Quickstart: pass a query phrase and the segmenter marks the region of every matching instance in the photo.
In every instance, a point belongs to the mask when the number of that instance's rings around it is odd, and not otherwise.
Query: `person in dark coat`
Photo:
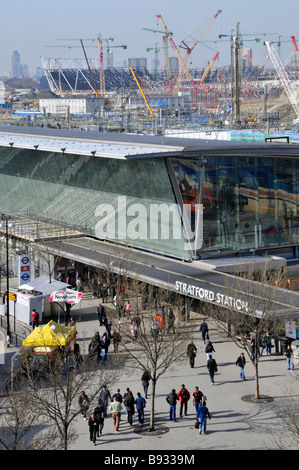
[[[209,340],[207,343],[206,348],[205,346],[205,351],[207,355],[207,359],[208,361],[210,354],[211,356],[214,351],[215,353],[215,350],[211,341]]]
[[[132,425],[133,423],[133,416],[135,412],[135,408],[134,406],[136,402],[133,396],[131,391],[129,390],[127,395],[124,399],[123,402],[126,408],[127,414],[127,419],[129,424]]]
[[[99,424],[93,412],[90,417],[88,422],[90,435],[90,441],[92,441],[96,446],[96,439],[98,432]]]
[[[144,391],[145,399],[147,399],[148,388],[150,379],[150,375],[148,371],[146,369],[143,373],[141,378],[142,384]]]
[[[94,410],[94,416],[98,423],[97,434],[98,438],[100,433],[101,435],[104,425],[105,408],[103,403],[100,401],[97,406]]]
[[[216,371],[217,373],[218,368],[215,359],[213,359],[211,353],[207,362],[207,368],[209,372],[210,377],[212,385],[214,385],[215,381],[214,380],[214,375]]]
[[[236,362],[236,366],[239,366],[240,368],[240,378],[244,380],[246,380],[245,375],[244,369],[246,362],[245,356],[244,353],[241,353],[239,357],[237,358]]]
[[[193,342],[193,340],[190,340],[190,342],[187,347],[187,355],[189,359],[189,363],[191,368],[194,368],[194,363],[197,351],[197,349]]]
[[[169,417],[170,421],[172,421],[176,422],[176,407],[178,400],[179,402],[179,397],[177,396],[175,388],[171,391],[166,398],[166,400],[170,407],[169,410]]]

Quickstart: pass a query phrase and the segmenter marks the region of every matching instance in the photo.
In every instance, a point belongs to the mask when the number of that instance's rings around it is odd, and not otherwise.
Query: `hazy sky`
[[[36,68],[41,65],[41,57],[83,57],[83,51],[79,48],[68,49],[59,47],[51,48],[45,46],[69,44],[80,45],[79,38],[96,39],[100,32],[102,38],[114,37],[113,45],[127,44],[127,50],[113,48],[115,66],[122,66],[124,60],[130,57],[147,57],[149,68],[154,60],[154,51],[146,52],[146,48],[155,47],[156,42],[161,49],[159,54],[160,62],[164,64],[162,45],[162,34],[143,30],[144,28],[163,30],[155,15],[161,14],[168,28],[173,34],[174,41],[178,47],[182,40],[187,40],[190,45],[199,37],[219,9],[222,11],[205,34],[190,56],[192,66],[205,67],[217,51],[219,51],[219,65],[227,65],[230,61],[229,38],[220,42],[217,35],[235,33],[237,23],[240,22],[240,31],[244,39],[260,37],[260,43],[245,41],[243,47],[252,47],[254,60],[263,66],[267,61],[267,49],[262,42],[270,39],[277,49],[278,34],[282,36],[281,40],[286,42],[281,44],[281,53],[283,62],[289,57],[293,50],[291,35],[297,37],[299,47],[299,0],[224,0],[215,1],[211,0],[112,0],[0,0],[1,14],[0,43],[0,74],[11,70],[11,58],[14,50],[19,50],[21,57],[21,63],[28,64],[30,73],[34,73]],[[97,48],[92,49],[85,47],[89,57],[98,57]],[[75,41],[57,41],[64,38],[79,40]],[[175,56],[170,47],[169,56]],[[217,43],[204,42],[218,39]],[[186,52],[180,49],[182,57]],[[93,43],[86,41],[86,46]]]

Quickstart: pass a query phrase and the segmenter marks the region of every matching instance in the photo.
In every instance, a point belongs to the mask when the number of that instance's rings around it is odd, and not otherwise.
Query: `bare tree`
[[[252,271],[234,278],[233,284],[226,287],[228,295],[234,297],[241,295],[247,307],[242,311],[236,309],[233,304],[224,308],[214,304],[205,303],[203,308],[207,316],[213,319],[219,328],[226,332],[229,338],[233,340],[237,346],[244,350],[254,367],[255,385],[255,391],[254,396],[257,401],[260,397],[259,368],[259,361],[264,349],[266,345],[264,335],[268,329],[271,342],[281,334],[284,317],[288,312],[289,306],[285,304],[286,313],[278,315],[279,292],[285,285],[280,269],[269,271],[266,266],[263,270],[256,272],[252,268]]]
[[[281,450],[295,450],[299,448],[299,402],[298,395],[295,390],[289,387],[285,387],[279,400],[276,406],[277,412],[282,424],[279,432],[272,433],[274,444]],[[296,379],[298,384],[299,377],[296,373]]]
[[[131,314],[122,319],[121,343],[131,360],[126,363],[125,367],[131,367],[142,372],[146,371],[149,373],[151,384],[151,397],[150,420],[149,431],[155,431],[155,402],[156,388],[159,378],[167,372],[171,366],[177,362],[181,362],[186,355],[187,342],[192,330],[190,324],[182,320],[177,315],[174,327],[167,322],[167,309],[170,305],[170,298],[173,295],[168,291],[161,288],[157,288],[148,309],[140,314],[135,315]],[[139,283],[135,288],[135,293],[137,289],[142,292],[146,285]]]
[[[89,358],[88,355],[83,355],[77,367],[68,369],[66,352],[62,348],[53,355],[44,355],[42,363],[35,367],[32,361],[33,357],[31,354],[24,362],[23,370],[25,374],[32,401],[47,421],[53,424],[59,437],[58,447],[65,450],[76,439],[76,431],[74,425],[74,420],[80,412],[78,401],[81,392],[85,391],[89,399],[90,403],[98,396],[103,385],[110,386],[118,379],[123,363],[121,355],[115,355],[106,363],[101,363],[100,367],[97,366],[96,359]]]

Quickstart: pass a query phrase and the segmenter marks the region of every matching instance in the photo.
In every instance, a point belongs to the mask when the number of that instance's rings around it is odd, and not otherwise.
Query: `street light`
[[[14,223],[10,222],[10,224],[8,221],[11,217],[5,214],[2,214],[1,217],[2,223],[1,221],[0,227],[5,227],[6,243],[6,267],[7,285],[6,289],[7,295],[7,307],[6,311],[7,321],[7,338],[9,338],[9,344],[10,342],[10,332],[9,311],[9,256],[8,231],[8,227],[13,227]]]

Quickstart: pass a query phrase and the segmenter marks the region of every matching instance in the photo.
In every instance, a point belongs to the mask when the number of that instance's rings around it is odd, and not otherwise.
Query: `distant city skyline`
[[[204,2],[199,0],[190,0],[184,5],[175,0],[152,0],[148,2],[133,0],[114,0],[113,4],[89,0],[82,2],[75,0],[52,0],[46,3],[32,0],[25,5],[23,0],[13,0],[2,5],[3,20],[0,32],[0,76],[12,71],[11,59],[14,51],[18,51],[21,57],[21,62],[28,65],[29,74],[34,75],[37,67],[41,67],[41,57],[62,57],[67,58],[84,57],[80,42],[83,38],[88,57],[98,57],[97,38],[99,33],[103,39],[114,38],[108,43],[113,51],[114,66],[123,66],[129,59],[146,57],[149,65],[154,63],[156,43],[159,49],[159,63],[164,65],[164,57],[162,39],[162,27],[156,16],[161,14],[183,58],[187,52],[181,47],[183,41],[191,47],[202,36],[202,38],[190,55],[188,65],[193,68],[206,66],[218,50],[219,52],[219,65],[228,65],[230,61],[230,38],[235,35],[238,22],[245,48],[252,48],[252,57],[255,63],[271,67],[264,41],[270,40],[277,49],[279,39],[281,43],[280,51],[283,62],[295,51],[290,36],[298,36],[299,43],[298,19],[299,7],[298,0],[288,0],[282,12],[280,0],[251,1],[247,3],[234,0]],[[169,44],[169,57],[175,57],[174,52]],[[219,9],[221,12],[215,20],[212,19]],[[118,46],[127,45],[126,49]]]

